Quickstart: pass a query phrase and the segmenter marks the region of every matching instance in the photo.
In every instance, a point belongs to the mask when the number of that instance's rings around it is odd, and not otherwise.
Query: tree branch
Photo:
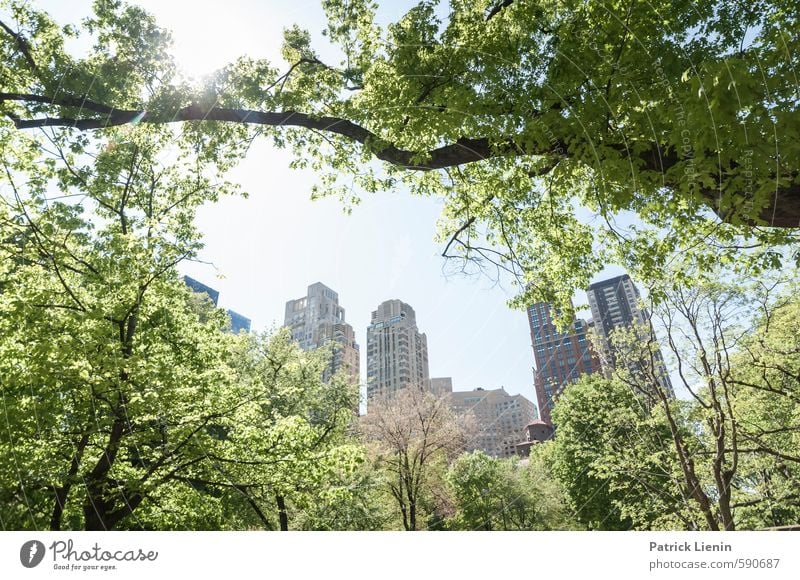
[[[30,51],[30,45],[20,34],[16,33],[8,26],[4,22],[0,21],[0,27],[8,34],[13,37],[18,49],[23,55],[23,56],[28,63],[34,73],[38,76],[40,76],[39,69]]]
[[[514,3],[514,0],[502,0],[494,5],[491,9],[486,17],[486,23],[497,15],[504,9]]]

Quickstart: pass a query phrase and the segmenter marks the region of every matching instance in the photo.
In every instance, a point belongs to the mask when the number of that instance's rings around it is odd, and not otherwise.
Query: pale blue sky
[[[252,318],[254,331],[282,324],[285,301],[305,295],[307,285],[320,281],[337,291],[361,346],[363,376],[366,330],[371,312],[382,300],[398,298],[415,308],[419,329],[427,334],[431,376],[453,376],[455,389],[504,386],[509,393],[520,393],[535,402],[532,375],[533,358],[526,312],[510,310],[506,305],[513,288],[499,286],[485,277],[444,276],[442,246],[432,241],[441,201],[413,197],[402,191],[365,197],[349,216],[334,198],[311,202],[310,189],[316,178],[312,172],[289,170],[290,155],[260,141],[231,176],[251,194],[248,199],[228,198],[200,210],[199,225],[205,236],[201,258],[214,266],[197,263],[183,264],[182,271],[220,291],[220,305]],[[161,25],[173,31],[177,63],[191,75],[212,71],[241,55],[264,57],[278,64],[282,29],[297,22],[319,39],[324,17],[318,1],[257,1],[231,0],[224,2],[142,0],[138,3],[153,13]],[[88,13],[90,2],[66,2],[38,1],[60,21],[74,21]],[[408,2],[382,3],[381,20],[393,20],[401,15]],[[621,272],[613,267],[597,279]],[[585,294],[580,292],[575,301],[585,303]]]

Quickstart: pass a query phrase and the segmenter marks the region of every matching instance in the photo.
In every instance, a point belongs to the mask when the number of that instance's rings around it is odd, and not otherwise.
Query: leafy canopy
[[[296,26],[286,28],[281,66],[244,56],[197,85],[184,80],[169,55],[169,34],[139,8],[106,0],[95,2],[94,15],[75,28],[62,28],[26,2],[2,1],[0,111],[19,130],[46,126],[80,150],[102,141],[112,125],[183,123],[179,141],[194,148],[200,161],[241,156],[252,138],[261,135],[295,152],[294,165],[319,171],[318,195],[338,195],[350,202],[362,193],[404,187],[416,194],[438,196],[445,201],[438,238],[457,268],[492,268],[519,284],[519,304],[546,299],[569,311],[569,298],[609,261],[624,265],[641,280],[661,276],[666,263],[682,261],[703,268],[718,260],[770,268],[799,257],[781,249],[796,240],[800,216],[798,105],[795,75],[799,25],[795,3],[785,0],[761,1],[744,6],[710,0],[677,2],[453,0],[445,7],[434,0],[423,0],[386,28],[377,24],[378,5],[368,0],[323,0],[329,23],[323,33],[336,57],[325,63],[312,45],[312,34]],[[83,56],[68,54],[66,39],[93,37],[95,46]]]

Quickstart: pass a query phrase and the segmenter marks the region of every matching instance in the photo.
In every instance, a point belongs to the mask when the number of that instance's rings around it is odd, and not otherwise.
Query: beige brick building
[[[516,445],[525,440],[525,427],[537,418],[535,405],[523,395],[510,395],[502,388],[488,390],[480,388],[469,391],[455,391],[451,393],[452,408],[456,413],[463,414],[471,412],[475,419],[475,431],[470,437],[472,449],[480,449],[489,455],[496,457],[511,457],[516,455]]]
[[[389,395],[401,389],[411,387],[427,390],[429,386],[429,373],[427,343],[426,335],[418,331],[414,309],[407,304],[397,299],[384,301],[371,315],[371,323],[367,329],[367,391],[368,399]]]
[[[356,342],[353,327],[345,322],[345,310],[339,305],[337,293],[320,282],[308,286],[307,296],[286,302],[284,325],[290,329],[293,339],[305,350],[313,350],[333,343],[334,355],[330,365],[325,374],[326,378],[340,369],[344,369],[355,385],[359,383],[359,346]]]

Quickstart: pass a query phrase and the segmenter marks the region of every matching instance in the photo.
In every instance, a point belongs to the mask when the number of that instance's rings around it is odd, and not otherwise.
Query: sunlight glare
[[[259,7],[258,3],[249,3],[230,1],[223,4],[188,1],[138,0],[138,4],[154,15],[160,25],[172,33],[173,45],[171,50],[180,71],[188,77],[198,80],[245,55],[273,60],[278,58],[281,39],[280,29],[275,30],[265,22],[260,13],[265,7]]]

